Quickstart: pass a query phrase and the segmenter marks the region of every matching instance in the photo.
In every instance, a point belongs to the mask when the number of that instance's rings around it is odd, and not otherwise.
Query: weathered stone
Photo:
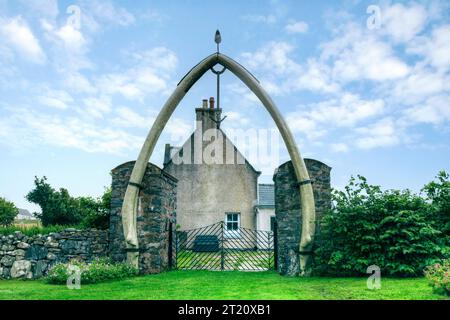
[[[44,260],[40,260],[42,261],[37,261],[33,266],[32,271],[33,269],[33,278],[39,278],[43,276],[47,270],[48,264],[48,262]]]
[[[46,241],[44,245],[47,247],[54,248],[55,248],[59,247],[59,243],[55,241],[47,241],[47,243]]]
[[[45,259],[47,256],[48,250],[44,246],[36,245],[32,245],[31,247],[27,249],[25,256],[26,259],[33,260],[38,260]]]
[[[1,276],[5,279],[9,279],[10,277],[10,268],[8,268],[4,267],[3,270],[3,274],[0,274],[0,276]]]
[[[15,260],[15,257],[9,255],[5,255],[5,257],[4,255],[2,259],[1,257],[0,264],[2,264],[4,266],[8,267],[12,266]]]
[[[56,260],[57,258],[57,256],[53,253],[50,252],[48,253],[46,258],[49,260]]]
[[[12,254],[13,255],[20,259],[24,257],[25,255],[25,250],[21,249],[17,249],[13,251]]]
[[[24,242],[20,242],[17,244],[17,248],[22,249],[26,249],[30,247],[30,245],[28,243]]]
[[[9,244],[6,244],[2,246],[1,249],[3,251],[11,251],[15,249],[15,247],[14,246]]]
[[[10,273],[11,273],[11,278],[24,278],[31,279],[33,276],[31,270],[31,262],[27,260],[18,260],[13,263]]]
[[[21,240],[24,236],[24,234],[20,231],[15,231],[14,234],[16,239]]]

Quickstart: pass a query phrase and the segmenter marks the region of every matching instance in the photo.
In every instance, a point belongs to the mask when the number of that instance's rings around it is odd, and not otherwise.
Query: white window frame
[[[225,218],[224,237],[227,238],[241,238],[240,228],[241,226],[241,213],[239,212],[226,212],[225,214]],[[228,230],[228,222],[237,222],[237,230]],[[229,221],[228,219],[229,215],[232,215],[235,214],[237,215],[237,221]]]

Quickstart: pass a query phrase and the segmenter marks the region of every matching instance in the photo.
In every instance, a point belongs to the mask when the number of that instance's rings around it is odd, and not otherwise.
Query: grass
[[[40,225],[40,223],[35,224],[29,223],[31,224],[22,224],[18,223],[20,224],[16,224],[9,226],[0,226],[0,236],[13,234],[14,232],[19,231],[28,236],[34,236],[39,234],[44,235],[54,232],[60,232],[68,228],[75,228],[79,229],[79,226],[68,226],[54,225],[45,227]]]
[[[159,300],[200,299],[248,299],[252,300],[265,299],[288,299],[292,300],[333,299],[430,299],[449,299],[433,293],[425,278],[402,279],[382,278],[382,289],[373,291],[366,288],[366,278],[293,278],[283,277],[274,272],[243,272],[233,271],[225,272],[203,271],[173,271],[160,274],[136,277],[124,280],[91,285],[81,285],[81,290],[69,290],[65,285],[51,285],[42,280],[33,281],[11,280],[0,280],[0,299],[146,299]]]
[[[243,251],[227,249],[223,252],[224,270],[268,270],[274,268],[274,258],[273,251],[258,250],[254,251]],[[194,252],[190,250],[182,250],[177,253],[177,268],[181,270],[184,269],[199,269],[220,270],[221,268],[222,254],[220,250],[216,252]]]

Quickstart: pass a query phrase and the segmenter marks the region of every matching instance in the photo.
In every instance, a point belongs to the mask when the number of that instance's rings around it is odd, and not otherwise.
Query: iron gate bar
[[[215,224],[199,228],[175,232],[175,244],[176,248],[172,251],[175,256],[173,266],[178,269],[192,269],[197,270],[201,269],[220,270],[267,270],[272,269],[275,265],[275,234],[267,231],[253,230],[245,228],[240,228],[234,231],[238,237],[228,237],[225,223],[222,221]],[[199,236],[205,236],[200,239]]]
[[[202,256],[200,253],[196,258],[194,255],[194,251],[188,252],[189,248],[194,245],[195,240],[198,235],[206,233],[207,234],[211,234],[215,235],[214,232],[218,231],[217,224],[212,225],[201,228],[188,230],[182,232],[186,234],[186,237],[183,254],[185,259],[183,262],[186,263],[186,255],[187,257],[191,256],[192,257],[188,265],[185,264],[184,268],[191,269],[189,268],[199,269],[197,266],[200,262],[204,262],[209,260],[214,261],[209,259],[212,254]],[[203,269],[201,266],[200,269]]]

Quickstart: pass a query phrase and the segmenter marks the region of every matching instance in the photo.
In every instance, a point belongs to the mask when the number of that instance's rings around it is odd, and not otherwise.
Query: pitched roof
[[[272,184],[259,184],[258,187],[258,206],[270,207],[274,207],[275,205],[275,200],[274,185]]]
[[[169,159],[165,162],[163,167],[166,168],[173,162],[174,157],[179,156],[180,151],[182,151],[188,143],[190,143],[195,140],[194,139],[195,131],[194,131],[185,142],[182,147],[176,147],[172,146],[170,147],[175,148],[176,152],[173,152],[175,153],[169,155]],[[228,137],[222,129],[216,129],[221,132],[224,138],[226,143],[230,143],[234,148],[234,152],[238,154],[245,162],[258,176],[261,174],[261,171],[256,170],[253,166],[244,156],[237,148],[232,141]],[[226,147],[223,151],[225,155],[227,150],[227,148]],[[195,147],[195,143],[194,142],[193,147]]]

